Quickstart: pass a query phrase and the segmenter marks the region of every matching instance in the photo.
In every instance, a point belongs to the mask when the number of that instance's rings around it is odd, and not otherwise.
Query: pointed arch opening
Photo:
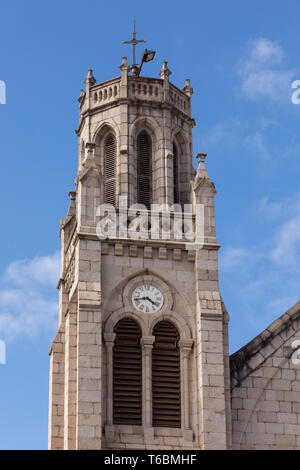
[[[153,415],[153,427],[181,427],[181,396],[180,373],[180,352],[178,343],[180,338],[177,328],[170,322],[164,320],[155,325],[153,332],[155,339],[152,354],[152,393]]]
[[[151,138],[148,133],[144,129],[138,134],[137,141],[137,202],[146,206],[148,210],[150,210],[152,201],[152,143]]]
[[[117,323],[114,329],[116,336],[113,351],[113,424],[125,424],[142,425],[142,354],[140,341],[141,339],[141,331],[137,322],[131,318],[124,318]]]
[[[104,202],[107,204],[112,204],[114,207],[116,204],[116,142],[115,138],[113,134],[109,134],[105,139],[104,160]]]

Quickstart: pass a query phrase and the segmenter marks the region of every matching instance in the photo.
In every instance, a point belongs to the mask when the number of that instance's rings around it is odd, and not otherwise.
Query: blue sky
[[[216,223],[218,239],[222,246],[220,253],[220,286],[230,317],[230,343],[232,352],[245,344],[299,299],[300,249],[300,106],[291,102],[293,80],[300,79],[299,42],[299,20],[300,6],[297,0],[282,1],[192,0],[185,5],[177,0],[116,2],[67,0],[20,1],[1,3],[0,51],[0,79],[6,83],[7,101],[5,105],[0,104],[2,178],[0,187],[2,224],[1,237],[0,338],[7,342],[7,365],[0,365],[0,449],[42,449],[47,447],[47,426],[49,350],[57,325],[57,284],[60,242],[58,236],[60,218],[65,216],[68,205],[67,192],[72,189],[77,167],[77,138],[74,132],[78,122],[78,98],[88,69],[92,68],[98,82],[118,76],[122,56],[131,54],[130,48],[120,43],[131,38],[132,18],[136,14],[138,37],[148,39],[147,47],[157,50],[155,60],[145,66],[144,73],[157,77],[163,60],[167,60],[172,73],[171,82],[183,88],[185,78],[190,78],[194,90],[192,109],[197,124],[193,131],[194,155],[200,151],[207,153],[207,169],[217,188],[216,205]]]

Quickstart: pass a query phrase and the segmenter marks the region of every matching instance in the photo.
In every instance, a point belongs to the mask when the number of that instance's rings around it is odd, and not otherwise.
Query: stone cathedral
[[[218,276],[218,243],[215,232],[214,199],[216,189],[206,170],[204,153],[198,153],[198,171],[193,168],[192,130],[195,123],[191,113],[192,88],[188,78],[182,90],[171,83],[168,62],[163,62],[158,78],[145,77],[131,69],[123,57],[119,77],[97,84],[90,69],[79,100],[79,124],[76,132],[79,140],[78,171],[74,190],[69,192],[70,203],[67,215],[61,222],[61,272],[59,282],[59,327],[50,351],[49,449],[300,449],[300,366],[294,343],[300,336],[300,301],[246,346],[230,357],[228,350],[228,314],[219,291]],[[153,229],[152,218],[136,236],[129,237],[126,229],[131,220],[125,220],[125,230],[111,230],[109,237],[100,237],[97,228],[102,215],[101,207],[114,215],[106,220],[108,227],[117,218],[120,225],[128,207],[140,208],[136,204],[144,204],[139,214],[150,212],[151,205],[189,207],[190,222],[194,224],[197,204],[203,208],[202,248],[171,235],[167,237]],[[181,211],[175,210],[169,214],[173,227]],[[150,231],[153,236],[143,236]]]

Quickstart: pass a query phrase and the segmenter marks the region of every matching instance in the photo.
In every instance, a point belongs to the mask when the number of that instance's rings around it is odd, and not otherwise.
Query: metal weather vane
[[[132,37],[131,41],[122,41],[122,44],[131,44],[133,47],[133,63],[131,68],[133,71],[137,71],[138,67],[137,68],[138,64],[136,64],[136,53],[135,55],[136,49],[136,45],[142,42],[147,42],[147,40],[146,39],[142,39],[140,40],[136,38],[136,21],[134,17],[134,24],[133,39]]]

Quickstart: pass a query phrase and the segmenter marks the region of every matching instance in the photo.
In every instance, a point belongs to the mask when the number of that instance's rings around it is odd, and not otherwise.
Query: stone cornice
[[[165,101],[149,100],[145,100],[138,98],[134,97],[117,97],[116,99],[110,102],[101,104],[92,108],[88,108],[82,111],[79,124],[77,129],[75,129],[75,133],[79,136],[81,132],[86,117],[90,117],[108,109],[125,104],[129,104],[134,105],[138,103],[141,106],[160,107],[163,109],[167,109],[176,113],[183,119],[194,126],[196,126],[195,119],[191,117],[186,113],[181,110],[171,103]]]
[[[129,245],[136,245],[140,247],[148,246],[152,246],[155,248],[162,247],[166,247],[170,249],[175,248],[180,248],[185,251],[193,251],[191,250],[186,250],[185,245],[189,243],[164,240],[146,239],[148,240],[138,239],[130,239],[110,238],[106,240],[99,240],[98,236],[94,233],[88,232],[78,232],[77,234],[80,239],[85,239],[98,240],[102,243],[108,243],[109,245],[122,244],[126,246]],[[218,250],[222,246],[217,243],[205,243],[204,241],[202,249],[214,250]]]
[[[285,313],[271,324],[261,333],[250,342],[230,356],[230,362],[232,389],[236,386],[250,374],[254,370],[261,366],[262,363],[278,349],[283,346],[285,342],[300,330],[300,301],[299,301]]]

